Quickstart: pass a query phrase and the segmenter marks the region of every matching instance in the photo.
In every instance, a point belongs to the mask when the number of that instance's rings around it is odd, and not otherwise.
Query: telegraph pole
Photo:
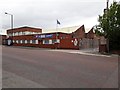
[[[109,36],[108,38],[109,32],[108,34],[109,30],[109,20],[108,16],[109,4],[109,0],[107,0],[107,4],[106,2],[107,6],[106,6],[107,18],[107,32],[108,30],[107,35],[107,45],[106,43],[107,47],[107,51],[109,54]]]

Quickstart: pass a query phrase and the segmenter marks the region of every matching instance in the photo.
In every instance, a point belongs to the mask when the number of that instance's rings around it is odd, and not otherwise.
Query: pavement
[[[102,57],[112,57],[112,56],[118,56],[117,54],[104,54],[99,52],[99,48],[89,48],[90,49],[72,50],[72,49],[50,49],[50,48],[37,48],[37,47],[22,47],[22,46],[12,46],[12,48],[32,49],[32,50],[47,50],[47,51],[56,51],[57,52],[71,53],[72,54],[90,55],[90,56],[102,56]],[[6,46],[3,46],[3,47],[6,47]],[[9,47],[9,46],[8,47]],[[10,46],[11,47],[11,46]]]
[[[68,53],[77,54],[85,55],[98,56],[109,57],[114,56],[118,56],[114,54],[110,55],[107,55],[99,53],[99,52],[98,48],[94,49],[89,49],[75,50],[70,50],[60,49],[48,50],[51,51],[64,52]]]

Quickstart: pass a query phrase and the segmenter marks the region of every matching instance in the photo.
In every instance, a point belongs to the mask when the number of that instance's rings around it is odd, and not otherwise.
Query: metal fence
[[[97,48],[99,48],[99,41],[100,43],[99,39],[94,39],[82,38],[84,39],[80,39],[79,44],[79,48],[82,49]]]

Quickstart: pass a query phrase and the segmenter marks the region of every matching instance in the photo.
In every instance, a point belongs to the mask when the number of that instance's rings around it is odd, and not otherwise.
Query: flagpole
[[[56,44],[57,44],[56,49],[58,48],[58,42],[57,42],[58,38],[58,23],[60,26],[60,23],[58,19],[57,18],[56,29]]]
[[[56,45],[56,50],[58,46],[57,45],[57,38],[58,40],[57,35],[58,23],[56,23],[56,43],[55,41]],[[56,20],[57,22],[57,19]]]
[[[57,23],[56,24],[56,41],[58,38],[58,23],[60,26],[60,21],[59,23],[58,19],[56,19]]]
[[[58,38],[57,37],[57,33],[58,29],[57,31],[58,27],[58,23],[56,23],[56,43]],[[57,20],[57,19],[56,18],[56,20]]]

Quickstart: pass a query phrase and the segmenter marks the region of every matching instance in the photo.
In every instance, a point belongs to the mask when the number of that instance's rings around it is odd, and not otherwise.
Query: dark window
[[[36,41],[34,40],[31,41],[33,42],[31,43],[36,44]]]
[[[44,40],[44,44],[49,44],[49,40]]]
[[[53,45],[55,42],[56,44],[56,40],[52,40]]]

